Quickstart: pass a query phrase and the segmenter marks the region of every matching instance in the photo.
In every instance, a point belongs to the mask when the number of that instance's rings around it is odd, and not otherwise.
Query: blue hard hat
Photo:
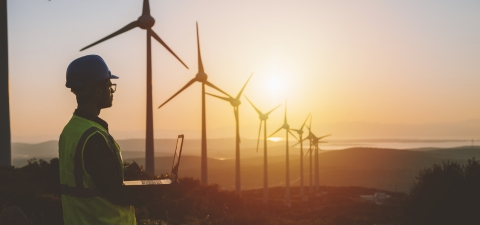
[[[76,59],[70,63],[67,69],[66,74],[66,88],[76,88],[89,87],[99,83],[108,79],[118,79],[119,77],[112,74],[109,70],[104,60],[100,56],[96,55],[87,55]]]

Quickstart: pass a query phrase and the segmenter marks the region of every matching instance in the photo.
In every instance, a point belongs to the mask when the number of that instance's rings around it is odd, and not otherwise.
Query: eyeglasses
[[[116,89],[117,84],[106,84],[105,86],[109,87],[111,93],[113,93],[117,90]]]

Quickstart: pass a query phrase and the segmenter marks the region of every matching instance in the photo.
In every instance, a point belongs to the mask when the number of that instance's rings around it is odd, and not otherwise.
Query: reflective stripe
[[[66,185],[62,184],[61,187],[61,194],[69,195],[73,197],[98,197],[101,195],[98,189],[84,188],[74,187],[70,187]]]
[[[115,147],[116,149],[114,142],[113,144],[113,140],[111,136],[112,135],[110,135],[107,133],[101,130],[98,130],[100,134],[101,132],[103,135],[107,140],[107,144],[109,148],[113,153],[114,151]]]
[[[78,188],[82,188],[84,187],[83,180],[83,175],[84,173],[82,163],[83,165],[83,161],[82,150],[83,148],[86,143],[85,142],[88,137],[95,132],[99,130],[99,129],[95,127],[91,127],[82,134],[81,138],[80,138],[76,147],[74,159],[74,166],[75,186]]]

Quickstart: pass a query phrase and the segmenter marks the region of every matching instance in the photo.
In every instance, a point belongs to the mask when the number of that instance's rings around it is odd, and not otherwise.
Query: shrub
[[[430,224],[479,224],[478,218],[476,218],[476,214],[480,206],[480,197],[479,193],[480,187],[480,162],[474,159],[468,160],[467,165],[461,165],[456,162],[444,161],[441,165],[435,164],[432,167],[423,169],[419,173],[407,199],[404,206],[405,214],[405,221],[409,224],[421,224],[425,225]]]

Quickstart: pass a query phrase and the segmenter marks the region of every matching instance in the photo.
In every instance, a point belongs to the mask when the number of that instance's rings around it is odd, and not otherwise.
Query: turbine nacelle
[[[288,130],[289,130],[290,126],[287,124],[283,124],[282,128]]]
[[[241,103],[241,101],[237,99],[230,99],[230,104],[235,107],[239,106]]]
[[[268,114],[260,114],[259,116],[260,120],[267,120],[268,118]]]
[[[148,29],[154,26],[155,22],[155,20],[152,16],[148,15],[142,15],[137,19],[138,25],[139,27],[143,29]]]
[[[207,81],[208,75],[206,73],[202,72],[198,72],[196,75],[196,80],[200,82],[202,82]]]

